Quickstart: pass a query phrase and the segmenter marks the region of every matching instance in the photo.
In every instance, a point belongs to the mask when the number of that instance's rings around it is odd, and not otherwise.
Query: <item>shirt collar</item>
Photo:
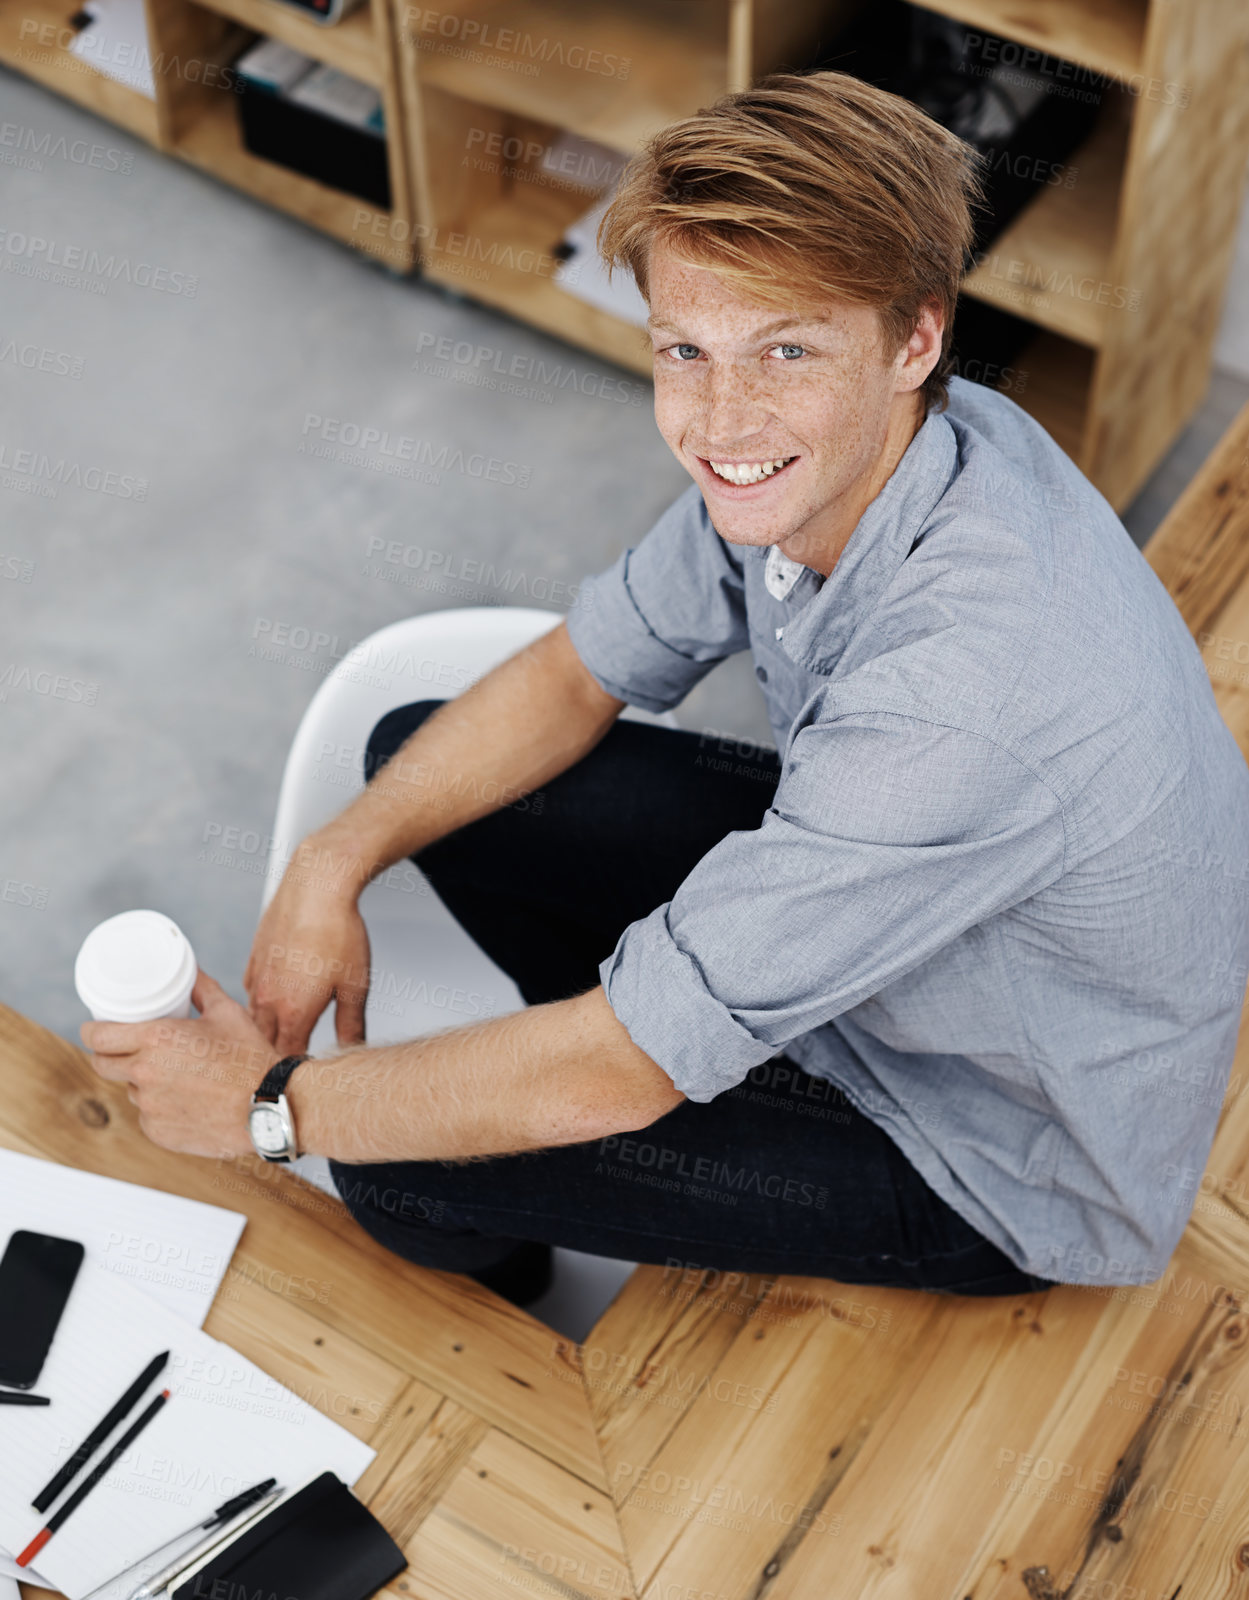
[[[818,591],[784,627],[782,648],[796,664],[818,674],[831,672],[853,632],[864,621],[898,571],[935,508],[949,488],[957,472],[957,443],[953,429],[943,413],[929,413],[889,479],[864,511],[834,569]]]
[[[783,554],[778,545],[771,545],[768,550],[764,573],[764,583],[769,593],[777,600],[784,601],[807,568]]]

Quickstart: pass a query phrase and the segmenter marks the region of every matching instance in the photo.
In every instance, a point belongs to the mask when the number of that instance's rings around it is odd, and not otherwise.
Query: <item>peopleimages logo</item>
[[[146,500],[149,485],[147,479],[130,474],[120,474],[112,470],[51,457],[45,453],[27,449],[11,449],[5,442],[0,442],[0,480],[4,487],[39,493],[48,498],[54,497],[59,486],[77,487],[126,499]]]
[[[134,153],[81,139],[68,140],[62,135],[55,135],[49,131],[40,132],[30,127],[5,121],[0,126],[0,152],[11,151],[34,159],[30,163],[33,170],[41,170],[43,158],[58,159],[99,170],[130,174],[134,164]]]
[[[144,261],[135,262],[130,257],[102,253],[95,248],[76,244],[64,244],[35,235],[0,228],[0,252],[5,270],[22,271],[41,280],[77,284],[82,281],[103,283],[105,291],[110,282],[124,281],[174,295],[195,298],[199,277]],[[77,275],[72,280],[64,275],[71,273]]]
[[[417,468],[427,469],[436,483],[442,471],[454,471],[473,478],[525,488],[530,486],[531,466],[473,452],[466,455],[461,448],[391,432],[369,424],[307,413],[302,424],[299,452],[356,465],[381,466],[405,476],[399,464],[409,463],[408,473]]]

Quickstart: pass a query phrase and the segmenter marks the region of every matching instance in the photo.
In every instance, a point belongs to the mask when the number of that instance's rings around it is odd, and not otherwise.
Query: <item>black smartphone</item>
[[[31,1388],[38,1378],[84,1256],[84,1247],[80,1242],[21,1230],[13,1232],[0,1262],[0,1385],[21,1389]]]

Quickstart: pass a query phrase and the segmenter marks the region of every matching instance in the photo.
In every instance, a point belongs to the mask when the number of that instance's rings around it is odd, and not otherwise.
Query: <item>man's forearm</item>
[[[316,843],[344,862],[345,889],[357,891],[385,868],[473,820],[529,794],[588,754],[615,721],[624,703],[606,694],[582,665],[562,623],[443,706],[417,730],[370,783],[363,794],[316,835]]]
[[[351,1162],[458,1160],[571,1144],[647,1126],[685,1098],[662,1069],[631,1041],[600,987],[583,995],[393,1046],[357,1048],[304,1064],[293,1076],[288,1090],[301,1151]]]

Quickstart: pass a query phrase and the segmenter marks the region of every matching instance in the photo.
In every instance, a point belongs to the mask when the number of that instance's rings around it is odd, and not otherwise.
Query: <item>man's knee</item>
[[[445,704],[444,700],[432,699],[398,707],[385,714],[374,727],[367,742],[363,763],[364,779],[367,784],[378,771],[439,706]]]

